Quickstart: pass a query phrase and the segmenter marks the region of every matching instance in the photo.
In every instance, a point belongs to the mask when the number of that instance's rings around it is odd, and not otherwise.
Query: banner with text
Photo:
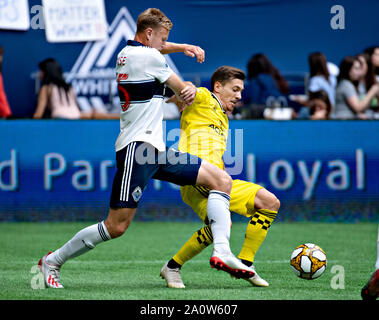
[[[296,121],[290,122],[254,121],[231,121],[229,133],[228,146],[224,159],[227,170],[233,177],[260,184],[276,195],[282,202],[281,217],[290,216],[296,220],[304,217],[305,211],[313,210],[312,217],[317,218],[321,210],[323,215],[342,214],[346,207],[348,214],[356,213],[379,221],[379,147],[375,138],[379,135],[379,122],[351,121],[342,122],[332,121]],[[115,168],[115,158],[114,143],[119,131],[119,121],[30,121],[19,120],[15,121],[0,121],[0,220],[27,219],[47,214],[59,219],[63,213],[73,215],[70,219],[92,217],[93,212],[107,213],[110,194]],[[182,202],[178,185],[152,179],[142,194],[139,209],[160,212],[167,210],[188,210],[187,206]],[[166,144],[177,148],[180,133],[178,121],[168,121],[164,123]]]
[[[2,0],[0,3],[0,29],[15,30],[28,30],[30,26],[29,7],[27,0]]]
[[[84,0],[80,1],[60,0],[42,0],[46,30],[46,37],[48,42],[69,42],[92,41],[96,41],[105,40],[107,37],[107,25],[104,2],[103,0]]]

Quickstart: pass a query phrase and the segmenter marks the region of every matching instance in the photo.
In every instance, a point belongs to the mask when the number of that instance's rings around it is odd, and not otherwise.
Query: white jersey
[[[129,40],[126,46],[122,49],[117,58],[116,73],[121,106],[120,125],[120,133],[116,142],[116,151],[121,150],[131,142],[136,141],[141,141],[149,143],[160,151],[165,151],[165,144],[163,138],[162,122],[163,120],[163,108],[162,108],[165,85],[163,83],[170,77],[173,72],[166,62],[165,58],[158,50],[146,46],[136,41]]]

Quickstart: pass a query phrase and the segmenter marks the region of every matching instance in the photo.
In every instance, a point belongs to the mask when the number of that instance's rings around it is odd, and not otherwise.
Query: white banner
[[[25,30],[29,29],[30,25],[29,8],[27,0],[0,0],[0,29],[19,30]]]
[[[107,24],[104,4],[104,0],[42,0],[44,11],[46,37],[48,42],[69,42],[92,41],[107,40]]]

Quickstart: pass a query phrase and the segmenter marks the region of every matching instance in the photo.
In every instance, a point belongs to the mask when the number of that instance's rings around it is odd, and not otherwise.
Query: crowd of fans
[[[356,56],[345,56],[338,67],[328,62],[324,54],[320,52],[314,52],[308,55],[309,73],[309,78],[305,86],[305,92],[301,95],[289,94],[290,88],[286,80],[264,54],[254,54],[247,65],[247,82],[243,99],[240,109],[234,116],[235,118],[258,119],[303,119],[320,120],[335,119],[339,120],[362,119],[379,119],[379,47],[371,47]]]
[[[286,80],[265,54],[259,53],[253,55],[247,64],[247,79],[242,100],[239,105],[229,117],[236,119],[268,119],[279,120],[302,119],[318,120],[337,119],[341,120],[356,119],[379,119],[379,47],[371,47],[356,56],[345,56],[338,67],[328,62],[326,56],[320,52],[314,52],[308,55],[309,77],[304,86],[304,94],[291,94],[291,88]],[[48,58],[39,63],[41,86],[35,111],[33,115],[34,119],[46,118],[65,119],[116,119],[120,116],[114,113],[88,112],[82,112],[78,103],[76,94],[71,85],[65,81],[61,67],[56,59]],[[5,93],[1,71],[3,53],[4,49],[0,45],[0,118],[11,118],[11,110]],[[166,119],[180,118],[180,113],[176,110],[172,111],[167,103]]]

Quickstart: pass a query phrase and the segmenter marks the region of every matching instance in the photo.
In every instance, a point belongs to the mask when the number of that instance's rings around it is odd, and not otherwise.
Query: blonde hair
[[[137,33],[145,31],[148,28],[156,29],[160,27],[163,27],[170,31],[172,27],[172,23],[170,19],[166,17],[166,15],[160,10],[156,8],[149,8],[143,12],[138,16],[137,25]]]

